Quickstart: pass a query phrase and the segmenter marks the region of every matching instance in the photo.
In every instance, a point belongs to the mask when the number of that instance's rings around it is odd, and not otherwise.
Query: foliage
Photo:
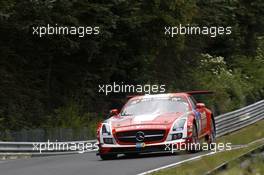
[[[230,111],[243,106],[246,104],[246,96],[250,89],[249,85],[245,81],[242,76],[241,72],[238,70],[232,71],[234,70],[229,69],[223,57],[214,57],[208,54],[201,54],[201,62],[198,68],[194,70],[193,76],[194,76],[198,86],[197,87],[198,89],[203,88],[212,90],[216,94],[212,97],[208,98],[208,102],[210,105],[214,105],[217,113]]]
[[[122,99],[128,94],[114,94],[107,96],[98,93],[98,85],[110,83],[114,81],[126,84],[141,84],[150,83],[165,84],[168,92],[202,89],[214,90],[217,94],[210,99],[205,99],[208,105],[214,106],[216,113],[221,113],[235,109],[263,98],[264,94],[263,74],[264,76],[263,59],[264,46],[263,42],[264,16],[263,10],[264,3],[260,0],[253,2],[248,2],[243,0],[211,2],[203,1],[196,2],[190,1],[169,0],[165,1],[157,0],[99,0],[75,1],[67,0],[45,1],[30,0],[20,1],[16,0],[0,1],[0,119],[1,130],[15,130],[44,127],[44,128],[61,127],[79,128],[89,126],[94,129],[96,124],[101,118],[105,118],[109,109],[123,103]],[[232,32],[231,36],[221,36],[214,38],[203,36],[182,35],[171,38],[164,36],[164,26],[176,26],[180,24],[196,24],[202,26],[232,26]],[[72,26],[100,26],[101,35],[81,38],[65,35],[39,37],[32,35],[32,26],[47,25],[46,24]]]

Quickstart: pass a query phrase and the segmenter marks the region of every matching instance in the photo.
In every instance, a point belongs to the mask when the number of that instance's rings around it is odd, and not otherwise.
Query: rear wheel
[[[101,159],[104,160],[112,160],[117,158],[117,154],[100,154]]]

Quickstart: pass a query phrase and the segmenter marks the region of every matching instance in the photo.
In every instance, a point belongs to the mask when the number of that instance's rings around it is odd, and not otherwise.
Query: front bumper
[[[182,144],[186,144],[188,141],[188,139],[180,139],[178,140],[168,141],[157,143],[139,143],[131,145],[127,145],[111,144],[98,144],[99,150],[98,154],[117,154],[136,153],[141,153],[160,152],[175,152],[177,149],[174,148],[180,148]]]

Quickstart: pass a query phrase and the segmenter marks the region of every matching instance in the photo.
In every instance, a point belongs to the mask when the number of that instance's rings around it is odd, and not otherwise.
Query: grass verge
[[[191,175],[196,174],[194,175],[204,174],[209,170],[213,169],[219,165],[225,162],[233,159],[257,147],[262,144],[263,144],[263,141],[259,141],[247,147],[230,151],[222,152],[215,154],[216,155],[202,157],[201,159],[184,163],[173,168],[167,169],[152,173],[152,175]],[[264,129],[263,131],[264,120],[263,120],[240,130],[231,134],[224,136],[218,139],[218,142],[222,142],[225,143],[229,142],[233,145],[237,145],[246,144],[262,138],[264,138]]]
[[[255,153],[252,153],[249,155],[243,157],[234,161],[230,162],[226,168],[215,174],[220,175],[260,175],[264,174],[264,147],[263,145],[259,151]]]

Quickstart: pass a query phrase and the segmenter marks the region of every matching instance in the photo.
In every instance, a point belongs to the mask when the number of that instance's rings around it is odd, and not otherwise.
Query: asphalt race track
[[[193,154],[185,153],[178,153],[174,155],[168,154],[160,154],[140,155],[136,157],[130,158],[122,156],[115,160],[102,161],[99,157],[95,155],[95,152],[89,152],[91,153],[79,154],[75,154],[59,156],[38,157],[34,157],[29,159],[24,159],[12,160],[0,162],[0,174],[3,175],[134,175],[153,169],[170,164],[174,163],[206,153],[207,152],[202,152]]]

